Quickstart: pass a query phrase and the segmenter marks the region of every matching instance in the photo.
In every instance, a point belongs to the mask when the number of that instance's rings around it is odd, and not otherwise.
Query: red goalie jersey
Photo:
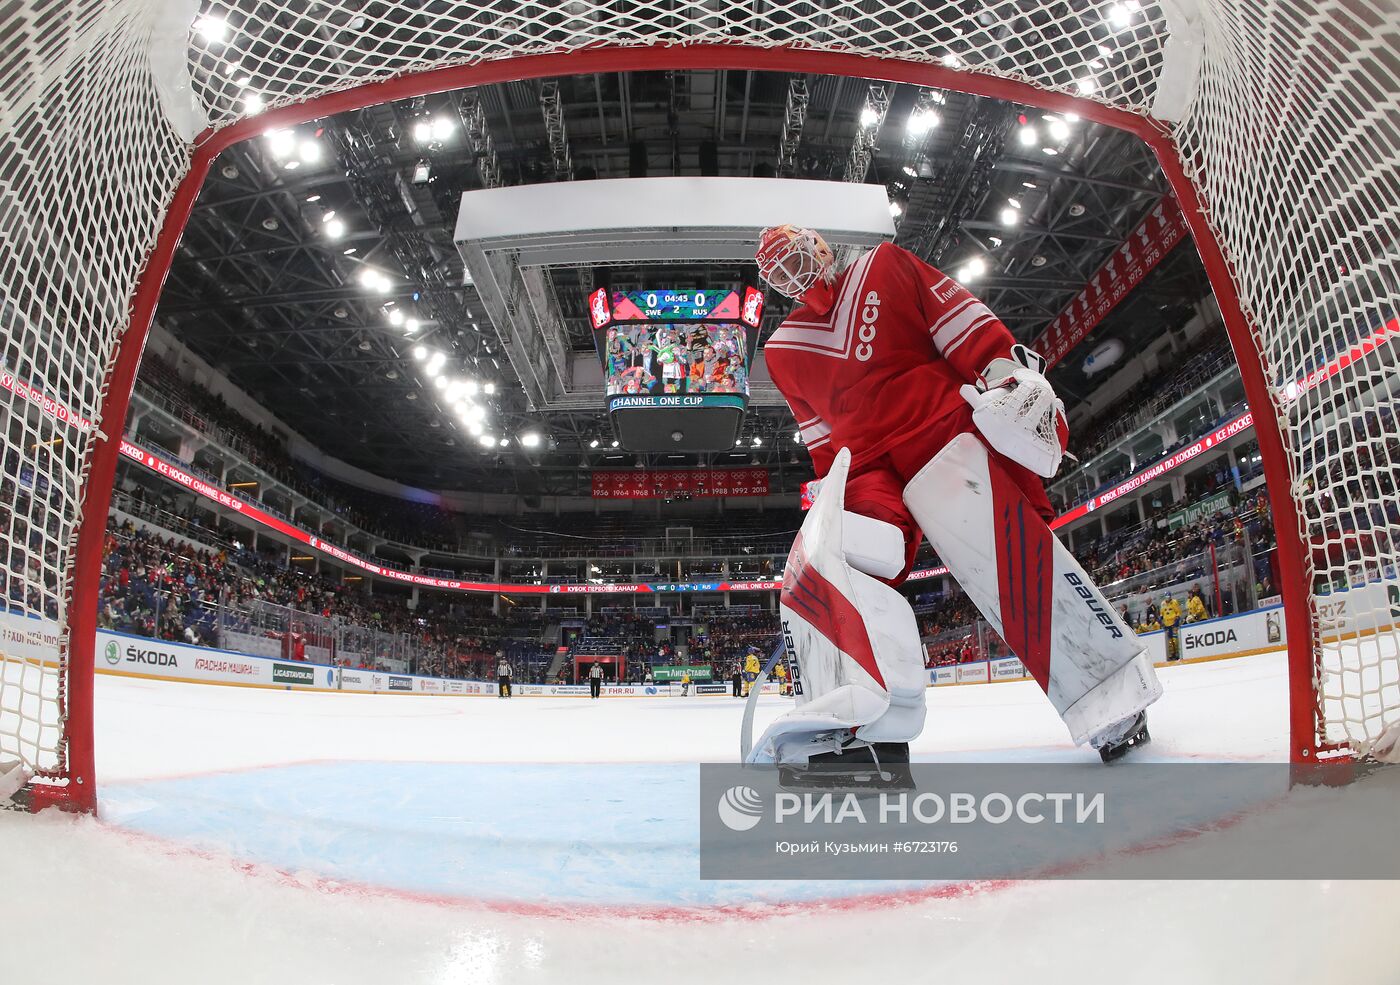
[[[993,357],[1008,357],[1014,338],[991,311],[957,282],[899,247],[883,243],[837,275],[832,308],[823,315],[804,305],[797,307],[763,347],[768,371],[790,406],[819,477],[825,476],[839,448],[849,447],[853,455],[845,508],[900,526],[906,534],[907,564],[895,583],[906,577],[921,535],[902,503],[902,487],[956,435],[975,431],[969,406],[958,391],[962,385],[974,382]],[[1046,517],[1053,515],[1038,476],[997,455],[1036,508]]]

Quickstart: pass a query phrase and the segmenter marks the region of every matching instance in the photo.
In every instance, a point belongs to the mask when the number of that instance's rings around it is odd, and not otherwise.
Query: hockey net
[[[0,398],[6,408],[0,526],[6,617],[0,678],[0,774],[13,761],[40,775],[45,798],[92,808],[92,652],[103,529],[129,390],[161,280],[202,176],[219,147],[266,129],[403,96],[517,78],[629,69],[736,68],[852,74],[1000,96],[1133,129],[1153,145],[1188,216],[1227,319],[1259,433],[1280,540],[1293,686],[1293,757],[1306,758],[1336,744],[1363,754],[1400,715],[1400,662],[1397,655],[1396,461],[1392,343],[1400,301],[1400,28],[1390,0],[1171,0],[1155,3],[766,0],[487,0],[474,4],[358,0],[197,3],[190,0],[20,0],[0,12],[0,316],[5,333]]]

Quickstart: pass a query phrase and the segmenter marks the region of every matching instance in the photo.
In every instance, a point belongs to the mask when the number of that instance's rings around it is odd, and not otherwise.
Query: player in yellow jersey
[[[750,646],[744,662],[744,696],[748,695],[762,668],[757,648]]]

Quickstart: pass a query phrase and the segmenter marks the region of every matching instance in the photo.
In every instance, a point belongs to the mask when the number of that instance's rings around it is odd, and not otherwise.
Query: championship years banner
[[[1052,367],[1090,333],[1132,289],[1136,287],[1187,234],[1187,223],[1174,198],[1164,197],[1095,274],[1081,291],[1032,343],[1031,348],[1039,352]]]
[[[739,469],[631,470],[595,471],[592,475],[592,496],[596,499],[647,499],[686,496],[693,498],[741,496],[766,496],[769,492],[769,474],[765,467]]]

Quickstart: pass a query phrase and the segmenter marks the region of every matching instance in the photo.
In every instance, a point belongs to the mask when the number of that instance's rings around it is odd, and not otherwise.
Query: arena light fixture
[[[283,129],[277,129],[266,134],[265,140],[271,153],[279,160],[288,156],[295,150],[296,140],[294,131]]]
[[[405,319],[403,327],[406,333],[412,334],[418,330],[420,324],[418,319],[409,317]]]
[[[464,382],[464,392],[469,396],[476,396],[481,389],[479,383],[474,380],[469,379]]]
[[[308,203],[315,203],[321,200],[321,194],[314,194],[304,199]]]
[[[488,395],[493,395],[496,391],[496,386],[494,382],[488,382],[484,384],[483,390]]]
[[[195,32],[207,42],[213,44],[222,44],[228,36],[228,25],[224,19],[215,15],[206,15],[199,18],[195,23]]]
[[[944,66],[950,68],[958,68],[962,63],[961,59],[956,53],[950,53],[943,56],[941,60]]]
[[[422,361],[426,359],[428,355],[428,351],[425,346],[420,344],[415,346],[413,350],[413,355],[415,359]]]
[[[611,447],[615,448],[619,447],[619,441],[614,439],[611,443]]]
[[[903,214],[903,209],[898,202],[891,201],[889,204],[889,210],[892,217],[897,218]]]
[[[453,122],[449,117],[444,116],[440,116],[433,119],[430,126],[430,133],[433,140],[441,142],[451,138],[455,130]]]
[[[478,434],[479,442],[484,448],[491,448],[495,446],[495,440],[494,436],[483,433]]]
[[[324,229],[328,238],[335,240],[341,238],[345,231],[344,223],[338,219],[332,219],[324,224]],[[353,248],[347,251],[347,255],[354,252]]]
[[[1068,124],[1064,120],[1056,119],[1050,122],[1049,127],[1050,136],[1054,139],[1061,142],[1068,140],[1071,132]]]
[[[1027,147],[1034,146],[1038,139],[1038,134],[1036,128],[1030,125],[1023,125],[1018,130],[1018,139],[1021,145]]]
[[[399,309],[393,308],[388,310],[387,316],[390,323],[396,326],[403,324],[404,320],[404,315]]]
[[[303,163],[310,164],[316,163],[320,161],[322,154],[321,145],[316,140],[303,140],[299,147],[298,151],[300,159]]]
[[[1002,225],[1010,227],[1018,225],[1021,219],[1021,214],[1019,208],[1007,207],[1000,211],[1000,221]]]
[[[1106,18],[1113,27],[1121,29],[1130,25],[1132,14],[1125,3],[1113,3],[1106,9]]]
[[[1076,80],[1076,87],[1079,94],[1086,96],[1092,95],[1097,89],[1097,84],[1093,76],[1084,76]]]
[[[285,162],[284,167],[286,170],[291,171],[298,169],[301,164],[300,160],[293,159]]]
[[[590,449],[596,449],[600,443],[598,439],[594,439],[590,441],[589,446]]]
[[[422,185],[429,182],[431,171],[429,163],[424,159],[420,159],[415,165],[413,170],[412,179],[413,184],[418,185]]]
[[[910,114],[907,124],[907,129],[910,135],[915,137],[922,136],[938,126],[941,122],[941,118],[938,113],[931,110],[916,110]],[[912,168],[907,167],[903,170],[912,177],[917,175]]]
[[[760,447],[762,444],[762,440],[758,437],[754,437],[752,440],[753,447]]]
[[[498,440],[499,447],[506,447],[510,444],[509,438],[503,437]]]
[[[421,120],[413,125],[413,137],[416,143],[423,144],[430,142],[432,135],[432,128],[430,123],[425,120]]]
[[[536,432],[527,432],[520,437],[520,442],[523,447],[530,448],[535,448],[539,446],[541,442],[541,436]]]
[[[873,107],[867,105],[862,111],[860,115],[860,125],[864,128],[870,129],[876,126],[880,120],[880,112]]]

